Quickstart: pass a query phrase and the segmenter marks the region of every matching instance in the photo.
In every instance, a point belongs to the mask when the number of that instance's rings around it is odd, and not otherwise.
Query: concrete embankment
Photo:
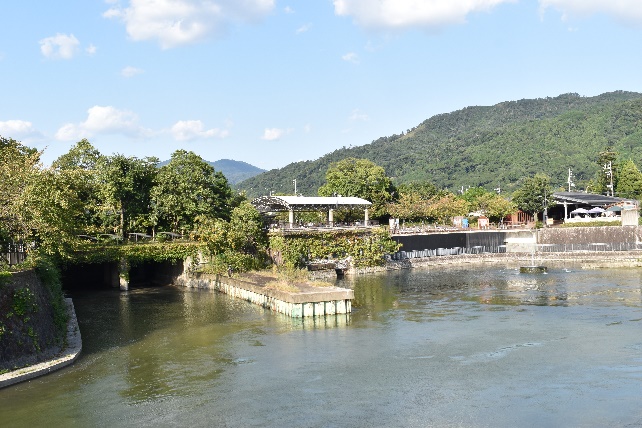
[[[388,262],[386,269],[394,269],[449,266],[458,267],[490,266],[492,265],[515,268],[533,264],[539,265],[544,264],[550,267],[562,267],[570,265],[585,269],[635,267],[642,267],[642,251],[605,251],[601,252],[583,252],[537,253],[533,254],[525,253],[492,253],[457,255],[408,259]]]
[[[312,317],[351,313],[351,302],[354,297],[354,290],[335,287],[316,287],[307,283],[296,283],[297,291],[287,291],[269,288],[267,285],[270,279],[257,274],[247,275],[241,278],[228,277],[217,275],[195,273],[197,274],[184,274],[175,280],[175,284],[195,288],[213,289],[237,298],[242,299],[272,310],[295,318]]]
[[[70,365],[77,359],[82,349],[82,343],[81,336],[73,304],[72,299],[66,297],[65,301],[69,317],[67,328],[66,345],[62,351],[52,359],[33,365],[22,368],[0,375],[0,388],[5,387],[41,376]]]

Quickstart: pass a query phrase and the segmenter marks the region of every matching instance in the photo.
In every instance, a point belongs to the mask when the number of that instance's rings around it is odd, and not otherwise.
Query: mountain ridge
[[[560,185],[565,182],[568,168],[572,168],[578,181],[584,184],[598,172],[597,155],[611,146],[623,156],[630,156],[638,165],[642,159],[642,93],[615,91],[591,97],[570,93],[552,97],[506,101],[490,106],[470,106],[451,112],[432,116],[406,132],[381,138],[360,146],[338,149],[315,160],[291,163],[282,168],[268,171],[238,183],[236,188],[245,191],[250,198],[271,191],[288,194],[292,192],[292,180],[297,179],[298,191],[306,195],[316,195],[318,187],[324,183],[325,172],[330,164],[349,157],[366,158],[382,166],[397,184],[412,181],[427,180],[442,188],[458,189],[462,186],[510,189],[515,187],[519,179],[540,172],[550,175],[554,184]]]
[[[266,172],[266,170],[257,167],[246,162],[228,159],[222,159],[215,161],[205,161],[217,171],[221,171],[230,184],[234,185],[264,172]],[[169,160],[159,162],[158,166],[160,167],[169,163]]]

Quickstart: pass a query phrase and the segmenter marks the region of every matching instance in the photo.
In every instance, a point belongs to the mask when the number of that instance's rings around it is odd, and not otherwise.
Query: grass
[[[278,266],[280,267],[275,266],[270,270],[261,271],[260,274],[274,279],[266,284],[264,288],[292,292],[297,292],[301,291],[297,285],[298,284],[303,284],[314,287],[333,287],[332,283],[321,281],[310,281],[308,270]]]

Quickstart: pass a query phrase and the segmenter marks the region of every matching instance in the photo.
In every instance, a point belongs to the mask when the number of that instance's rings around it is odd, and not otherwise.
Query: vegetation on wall
[[[392,240],[386,228],[379,228],[367,233],[360,231],[338,230],[323,232],[315,232],[291,234],[271,233],[269,237],[270,241],[270,250],[273,258],[278,264],[282,264],[287,267],[302,268],[312,261],[334,260],[350,258],[355,267],[381,266],[384,262],[383,255],[396,252],[399,248],[399,244]]]
[[[35,282],[24,276],[22,281],[15,281],[13,273],[4,270],[0,277],[0,372],[16,368],[26,364],[35,362],[39,356],[55,347],[62,346],[66,337],[68,316],[65,304],[60,277],[60,271],[50,257],[31,257],[27,265],[34,268],[40,283]]]

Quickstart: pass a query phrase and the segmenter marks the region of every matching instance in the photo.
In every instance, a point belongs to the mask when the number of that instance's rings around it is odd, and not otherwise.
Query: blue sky
[[[47,0],[0,1],[3,30],[0,36],[0,134],[44,150],[42,160],[47,165],[84,137],[105,155],[117,153],[138,157],[155,156],[165,161],[178,148],[194,151],[206,160],[235,159],[266,169],[279,168],[294,161],[315,159],[338,148],[367,144],[382,136],[398,134],[432,116],[472,105],[492,105],[503,101],[552,96],[573,91],[588,97],[615,90],[642,91],[642,3],[638,0],[116,0]]]

